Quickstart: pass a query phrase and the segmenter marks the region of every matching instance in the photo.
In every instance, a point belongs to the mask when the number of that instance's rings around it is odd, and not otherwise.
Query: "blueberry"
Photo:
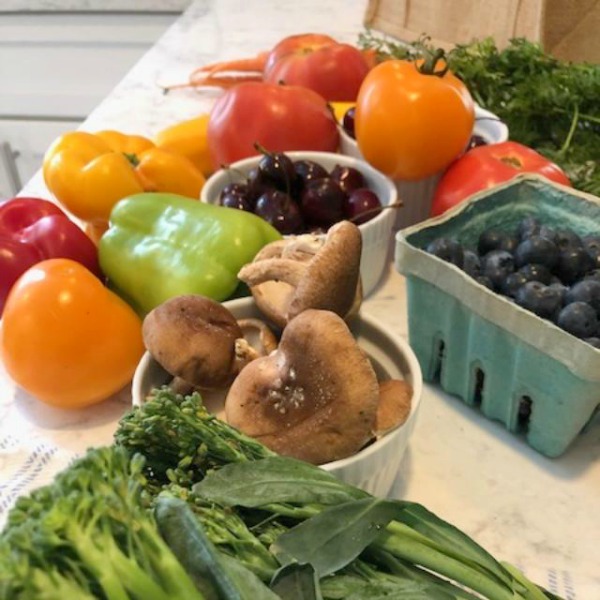
[[[474,252],[470,250],[465,250],[463,256],[463,269],[465,273],[474,278],[480,275],[482,270],[480,257]]]
[[[569,304],[573,302],[584,302],[592,306],[598,315],[600,315],[600,281],[590,279],[586,280],[585,279],[576,283],[566,292],[565,299],[565,303]]]
[[[581,247],[584,245],[581,239],[573,230],[569,229],[562,229],[556,231],[556,235],[555,242],[559,249],[560,250],[564,250],[568,248]]]
[[[593,270],[587,272],[584,277],[584,280],[595,280],[600,281],[600,268],[595,268],[597,269],[591,269]]]
[[[600,235],[592,235],[588,236],[585,236],[582,240],[585,248],[594,261],[596,268],[600,268]]]
[[[521,220],[517,226],[517,235],[520,241],[532,235],[539,233],[541,225],[538,219],[532,216],[528,216]]]
[[[593,337],[585,338],[584,341],[596,348],[600,349],[600,338],[595,336]]]
[[[550,319],[554,319],[561,307],[561,298],[558,291],[543,284],[537,281],[531,281],[526,283],[517,290],[515,300],[519,305],[528,310],[543,318]]]
[[[532,263],[530,264],[526,264],[517,270],[519,272],[526,276],[528,281],[539,281],[547,285],[551,284],[553,277],[551,271],[545,266],[541,264]]]
[[[483,275],[479,275],[474,278],[476,282],[493,291],[494,291],[494,285],[489,277]]]
[[[442,237],[434,240],[427,246],[426,251],[445,261],[450,263],[460,268],[463,266],[464,252],[462,245],[455,239]]]
[[[574,302],[564,307],[560,312],[557,319],[558,326],[575,336],[581,338],[587,338],[594,337],[597,332],[598,326],[598,319],[595,311],[590,305],[583,302]]]
[[[565,297],[567,292],[569,288],[560,282],[551,282],[548,287],[556,290],[560,297],[561,302],[561,306],[564,306],[565,302]]]
[[[562,282],[569,285],[581,278],[589,271],[593,269],[594,263],[592,259],[583,246],[571,246],[562,250],[559,254],[559,259],[554,271],[556,275],[560,278]]]
[[[537,235],[532,235],[521,242],[517,247],[514,253],[515,261],[518,268],[530,263],[534,263],[546,266],[548,269],[552,269],[557,264],[559,256],[559,249],[552,241],[544,237]]]
[[[501,284],[500,287],[500,291],[507,296],[515,299],[518,289],[520,288],[526,283],[531,280],[523,273],[518,271],[509,274]]]
[[[482,262],[482,274],[490,279],[495,289],[500,289],[502,283],[510,273],[514,272],[514,259],[511,253],[505,250],[492,250],[483,257]]]
[[[480,255],[484,255],[493,250],[501,249],[513,252],[518,242],[515,236],[502,230],[494,228],[487,229],[479,236],[477,248]]]

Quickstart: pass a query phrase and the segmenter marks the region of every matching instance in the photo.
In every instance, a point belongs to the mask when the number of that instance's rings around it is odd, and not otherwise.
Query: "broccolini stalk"
[[[142,493],[145,482],[142,472],[144,462],[141,456],[131,457],[123,448],[113,447],[93,449],[57,476],[52,484],[19,499],[9,515],[8,523],[0,539],[0,598],[18,599],[59,598],[49,592],[48,585],[53,582],[55,591],[64,590],[62,599],[95,597],[110,600],[202,600],[202,596],[160,535],[152,515],[142,504]]]
[[[202,479],[207,471],[230,463],[258,459],[273,455],[265,446],[226,424],[207,411],[198,392],[184,398],[165,387],[154,391],[152,397],[143,405],[124,416],[115,434],[115,442],[133,453],[140,452],[146,459],[147,469],[146,474],[151,483],[150,491],[157,493],[163,485],[172,482],[188,487]]]
[[[235,558],[262,580],[268,582],[280,566],[276,559],[269,551],[267,546],[248,527],[242,518],[231,508],[223,508],[215,504],[208,504],[190,490],[176,485],[171,485],[160,494],[158,498],[169,497],[174,497],[185,501],[203,527],[207,536],[218,550]],[[276,529],[280,533],[286,529],[280,526]],[[275,531],[274,525],[270,531]]]

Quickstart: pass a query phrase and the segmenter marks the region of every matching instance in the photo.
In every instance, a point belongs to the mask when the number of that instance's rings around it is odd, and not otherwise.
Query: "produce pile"
[[[0,350],[5,369],[19,387],[44,403],[63,408],[80,408],[101,402],[128,385],[146,349],[174,378],[171,387],[154,390],[151,399],[121,419],[112,447],[91,449],[47,486],[19,499],[0,538],[0,598],[12,600],[80,598],[114,600],[368,598],[530,600],[555,599],[509,564],[500,563],[468,537],[421,506],[408,502],[375,498],[311,465],[352,455],[388,430],[378,422],[384,387],[343,320],[355,315],[362,299],[360,260],[366,221],[384,202],[367,189],[361,172],[340,166],[329,171],[310,161],[293,163],[285,153],[297,150],[338,153],[341,120],[355,133],[358,146],[368,163],[391,179],[415,182],[443,173],[439,213],[485,187],[531,170],[593,192],[600,191],[598,164],[598,68],[588,65],[564,65],[544,55],[536,46],[518,40],[501,53],[489,41],[455,49],[445,58],[421,41],[408,49],[365,35],[362,50],[317,33],[289,37],[257,57],[199,67],[184,86],[223,88],[210,113],[167,127],[152,139],[119,131],[67,132],[49,146],[42,171],[51,199],[15,198],[0,205]],[[431,251],[484,278],[539,314],[548,294],[526,283],[551,268],[569,272],[571,306],[586,302],[598,311],[598,288],[574,289],[596,267],[558,257],[551,267],[547,242],[521,240],[512,257],[519,270],[509,269],[503,240],[491,242],[489,231],[478,257],[446,239]],[[219,303],[239,294],[248,295],[282,334],[258,356],[242,342],[241,325]],[[246,181],[222,190],[220,206],[198,201],[208,176],[261,152],[263,157]],[[482,149],[472,138],[476,101],[506,121],[516,142]],[[228,388],[227,423],[210,414],[202,401],[216,388]],[[471,159],[493,170],[494,178],[472,177]],[[281,393],[291,391],[295,412],[282,405]],[[317,404],[317,428],[303,409]],[[320,234],[296,239],[288,235],[317,228]],[[340,449],[330,442],[342,420]],[[412,391],[397,385],[391,392],[395,399]],[[204,339],[204,355],[197,355],[196,332]],[[325,394],[325,379],[338,387]],[[515,283],[534,294],[532,303]],[[336,367],[351,362],[349,374]]]
[[[306,463],[279,456],[207,413],[198,394],[185,397],[158,388],[148,403],[123,417],[116,432],[114,446],[92,449],[57,476],[53,483],[19,499],[10,513],[7,525],[0,538],[0,598],[11,600],[42,598],[49,600],[69,598],[118,600],[271,599],[358,599],[392,597],[428,600],[436,599],[545,600],[557,598],[535,585],[512,565],[499,562],[468,537],[416,503],[375,498]]]

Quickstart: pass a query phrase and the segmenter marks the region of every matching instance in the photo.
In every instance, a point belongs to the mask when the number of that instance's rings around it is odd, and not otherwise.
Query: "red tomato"
[[[440,180],[434,195],[431,211],[431,216],[438,216],[475,193],[511,179],[521,173],[534,173],[544,176],[550,180],[565,185],[571,185],[567,176],[561,168],[534,150],[516,142],[508,141],[500,143],[477,147],[467,152],[451,165]]]
[[[283,152],[295,150],[309,150],[334,152],[338,149],[339,135],[336,121],[324,98],[312,90],[298,86],[280,85],[258,82],[247,82],[232,87],[215,102],[210,114],[207,135],[210,153],[215,169],[257,154],[256,143],[273,152]]]
[[[339,43],[329,36],[316,34],[304,34],[287,37],[277,44],[269,54],[264,71],[264,81],[271,83],[284,83],[290,85],[297,85],[314,90],[328,101],[355,101],[358,91],[369,70],[369,66],[363,54],[356,48],[347,44]]]

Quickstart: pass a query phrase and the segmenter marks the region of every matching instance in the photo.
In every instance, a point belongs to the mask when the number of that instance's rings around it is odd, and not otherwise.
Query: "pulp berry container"
[[[508,183],[478,194],[444,214],[399,232],[396,237],[396,269],[407,277],[409,341],[420,363],[425,381],[438,381],[442,388],[472,406],[478,406],[487,418],[500,421],[512,432],[525,434],[528,444],[544,455],[555,457],[562,454],[590,420],[600,404],[600,350],[581,340],[479,284],[458,268],[424,251],[428,243],[439,237],[454,237],[466,247],[475,249],[480,232],[491,226],[513,231],[519,221],[530,215],[555,228],[569,227],[580,235],[600,234],[600,199],[547,181],[539,176],[518,176]]]
[[[398,196],[403,203],[402,209],[396,211],[395,230],[407,227],[423,221],[429,218],[433,198],[436,187],[443,173],[438,173],[428,177],[414,181],[407,181],[395,180]],[[505,142],[508,138],[508,126],[494,114],[476,105],[473,135],[481,138],[487,144]],[[340,125],[340,153],[364,160],[356,141],[346,133]]]

